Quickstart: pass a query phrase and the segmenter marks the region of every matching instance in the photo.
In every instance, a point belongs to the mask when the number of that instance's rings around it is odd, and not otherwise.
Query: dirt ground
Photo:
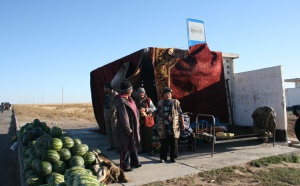
[[[83,103],[81,104],[68,104],[62,105],[58,104],[38,105],[14,105],[14,109],[19,123],[25,124],[32,121],[37,118],[42,121],[46,122],[49,127],[55,126],[59,126],[65,129],[95,128],[99,127],[98,126],[94,117],[93,109],[91,103]],[[255,174],[256,175],[261,171],[268,171],[274,167],[299,167],[299,164],[287,163],[283,163],[260,168],[254,167],[247,165],[238,165],[248,170],[247,173],[236,171],[236,175],[241,175],[238,179],[221,184],[223,185],[260,185],[259,181],[253,179]],[[158,184],[167,186],[176,185],[220,185],[220,183],[215,182],[217,178],[211,177],[213,178],[206,179],[197,175],[192,175],[194,176],[178,178],[180,179],[167,180]],[[297,117],[288,112],[288,124],[287,129],[289,138],[296,138],[294,130],[294,125]]]

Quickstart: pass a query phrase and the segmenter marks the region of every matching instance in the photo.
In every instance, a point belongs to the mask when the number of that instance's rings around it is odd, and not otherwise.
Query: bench
[[[275,145],[275,128],[272,135],[268,135],[259,133],[252,133],[239,135],[235,135],[232,137],[221,138],[216,136],[216,121],[214,116],[212,115],[202,114],[198,114],[196,118],[196,126],[195,131],[193,134],[193,141],[194,151],[196,151],[196,143],[198,139],[207,140],[205,141],[210,141],[212,145],[212,149],[211,156],[212,158],[214,153],[215,144],[227,143],[243,141],[256,140],[261,140],[268,141],[268,138],[273,138],[273,148]],[[199,123],[199,117],[206,117],[211,118],[212,122],[204,125],[203,123]]]

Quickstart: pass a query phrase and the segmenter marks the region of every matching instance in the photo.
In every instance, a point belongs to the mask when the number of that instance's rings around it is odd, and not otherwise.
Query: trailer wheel
[[[295,133],[298,140],[299,142],[300,140],[300,118],[298,118],[295,123]]]

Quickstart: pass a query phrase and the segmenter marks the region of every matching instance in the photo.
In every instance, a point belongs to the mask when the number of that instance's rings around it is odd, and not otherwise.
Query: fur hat
[[[142,87],[140,87],[137,92],[139,93],[144,92],[142,93],[146,93],[144,88]]]
[[[163,94],[167,92],[168,92],[172,93],[172,89],[168,87],[165,87],[163,90]]]
[[[133,88],[130,82],[126,81],[123,81],[120,86],[121,90],[120,93],[125,94],[129,92],[129,91],[133,89]]]

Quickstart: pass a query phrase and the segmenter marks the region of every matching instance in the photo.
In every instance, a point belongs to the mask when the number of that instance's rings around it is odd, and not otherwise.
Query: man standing
[[[117,125],[116,116],[116,109],[114,105],[114,101],[117,94],[118,94],[116,91],[112,90],[111,83],[106,83],[104,86],[105,99],[104,100],[104,116],[106,129],[106,133],[107,133],[110,145],[110,146],[107,150],[109,151],[117,149],[118,153],[120,150],[119,145],[119,141],[118,137],[116,133],[116,123]]]

